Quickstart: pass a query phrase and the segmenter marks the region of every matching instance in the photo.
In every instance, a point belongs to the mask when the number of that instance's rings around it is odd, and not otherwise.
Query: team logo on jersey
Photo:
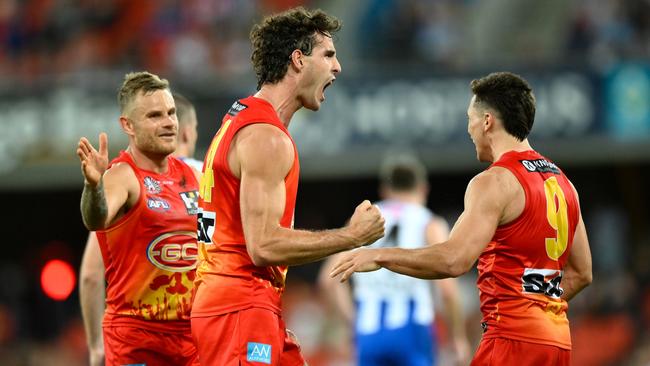
[[[148,193],[153,194],[158,194],[162,191],[160,182],[148,176],[146,176],[143,181],[143,183]]]
[[[560,284],[562,279],[563,271],[551,269],[540,269],[526,268],[522,277],[522,285],[524,293],[529,293],[542,294],[554,298],[560,298],[564,291],[560,286]]]
[[[230,108],[227,113],[230,115],[234,116],[245,109],[249,107],[239,102],[241,101],[238,100],[233,103],[233,104]]]
[[[180,196],[189,215],[196,215],[199,209],[198,205],[198,201],[199,195],[197,190],[192,191],[182,192],[181,191]]]
[[[549,173],[560,174],[560,170],[555,164],[544,159],[538,159],[536,160],[521,160],[522,165],[530,172]]]
[[[198,249],[196,241],[196,233],[192,231],[176,231],[161,235],[152,241],[147,248],[147,258],[153,265],[160,269],[173,272],[183,272],[191,270],[196,267],[198,255]]]
[[[212,244],[212,237],[214,233],[216,222],[216,212],[205,211],[199,208],[199,211],[197,215],[197,223],[198,221],[197,231],[198,241],[207,244]]]
[[[247,361],[252,362],[259,362],[269,364],[271,364],[271,352],[272,346],[267,344],[258,343],[252,342],[247,342]]]

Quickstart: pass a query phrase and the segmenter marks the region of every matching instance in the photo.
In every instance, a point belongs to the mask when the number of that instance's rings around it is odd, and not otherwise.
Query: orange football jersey
[[[173,156],[168,158],[169,168],[167,173],[159,174],[137,168],[129,152],[123,152],[111,162],[111,166],[119,163],[130,164],[140,184],[140,193],[137,203],[118,221],[104,230],[96,231],[105,266],[107,283],[106,296],[107,306],[103,325],[138,325],[152,330],[175,331],[188,331],[197,253],[196,235],[198,204],[198,183],[191,168]]]
[[[512,222],[498,227],[491,241],[479,258],[478,269],[479,273],[478,284],[483,316],[484,338],[501,337],[530,342],[557,346],[566,349],[572,348],[567,313],[568,303],[560,298],[563,291],[561,287],[562,271],[568,257],[579,218],[579,203],[569,180],[555,164],[534,151],[515,152],[511,150],[490,166],[507,168],[517,178],[525,193],[526,201],[522,214]]]
[[[211,316],[253,307],[262,307],[280,314],[280,298],[285,286],[286,266],[276,266],[260,267],[254,265],[247,251],[241,219],[240,206],[240,180],[234,176],[229,167],[227,157],[232,139],[240,129],[251,124],[262,123],[270,124],[282,130],[291,139],[289,132],[280,120],[271,104],[261,98],[249,97],[235,102],[223,119],[221,127],[213,139],[205,158],[203,175],[199,192],[199,261],[195,283],[196,295],[193,305],[192,316]],[[286,199],[284,212],[279,225],[288,228],[292,227],[299,174],[298,154],[294,143],[294,163],[285,179]]]

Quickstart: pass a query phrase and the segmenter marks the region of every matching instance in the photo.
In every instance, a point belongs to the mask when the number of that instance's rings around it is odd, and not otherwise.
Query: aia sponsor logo
[[[197,263],[198,251],[196,240],[196,232],[188,231],[178,231],[163,234],[152,241],[147,248],[147,256],[150,262],[155,266],[160,269],[173,272],[183,272],[191,270],[195,268]]]
[[[162,191],[160,182],[148,176],[146,176],[143,181],[143,183],[148,193],[153,194],[158,194]]]
[[[171,208],[170,204],[166,201],[162,199],[158,198],[148,198],[147,201],[147,207],[152,210],[157,211],[165,211]]]

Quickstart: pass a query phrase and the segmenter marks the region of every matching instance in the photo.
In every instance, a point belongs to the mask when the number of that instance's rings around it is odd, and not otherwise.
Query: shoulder
[[[132,179],[135,180],[137,179],[134,171],[132,167],[128,163],[124,162],[118,162],[110,167],[104,174],[104,179],[115,179],[122,180],[126,179],[128,180]]]
[[[470,182],[467,189],[477,190],[486,194],[491,193],[505,193],[522,188],[518,180],[515,176],[513,172],[506,168],[498,166],[494,166],[489,169],[482,172],[475,176]]]
[[[235,140],[235,147],[242,169],[253,171],[276,171],[282,174],[286,175],[294,162],[294,148],[291,139],[281,130],[277,127],[273,125],[265,123],[258,123],[243,127],[237,134]]]

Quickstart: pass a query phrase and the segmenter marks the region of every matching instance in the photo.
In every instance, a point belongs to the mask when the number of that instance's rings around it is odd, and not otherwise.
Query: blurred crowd
[[[492,1],[466,0],[363,0],[358,2],[302,0],[58,0],[3,0],[0,4],[0,76],[26,83],[45,76],[55,78],[71,73],[101,72],[107,70],[146,69],[155,73],[190,78],[235,79],[250,72],[248,35],[251,25],[265,14],[296,5],[333,8],[344,20],[344,33],[341,37],[355,46],[346,48],[349,57],[366,64],[391,63],[435,65],[438,72],[448,69],[468,68],[499,63],[566,63],[603,65],[621,58],[647,58],[650,54],[650,2],[643,0],[593,0],[532,2],[508,0]]]

